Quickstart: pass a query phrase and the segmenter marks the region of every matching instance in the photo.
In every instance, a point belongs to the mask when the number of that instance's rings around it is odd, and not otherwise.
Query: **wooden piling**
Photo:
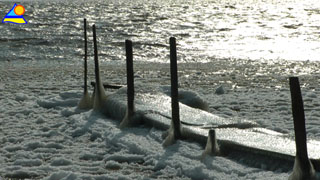
[[[95,91],[99,92],[97,93],[100,94],[99,89],[98,87],[97,89],[98,82],[100,82],[100,78],[99,73],[100,72],[99,67],[98,55],[97,48],[96,32],[96,30],[95,25],[92,26],[93,31],[93,35],[94,49],[94,54],[95,70],[95,74],[96,86]]]
[[[87,47],[87,26],[86,19],[84,19],[84,68],[83,72],[84,76],[84,84],[83,88],[84,88],[83,96],[77,106],[80,109],[88,109],[92,108],[92,97],[91,99],[88,92],[87,81]]]
[[[303,103],[300,86],[298,77],[290,77],[289,80],[291,94],[292,106],[292,111],[294,123],[295,138],[296,144],[296,155],[299,160],[300,160],[301,166],[301,167],[306,168],[310,168],[310,165],[308,157],[307,148],[306,130],[305,125],[305,117]]]
[[[215,154],[217,150],[217,146],[216,133],[214,129],[210,129],[208,133],[208,140],[207,144],[209,143],[211,147],[208,149],[210,149],[210,153],[213,154]]]
[[[126,53],[126,57],[127,75],[127,100],[128,116],[129,120],[132,116],[134,112],[134,82],[133,63],[133,56],[132,45],[132,41],[128,40],[125,41]]]
[[[181,138],[180,125],[179,109],[178,92],[178,84],[177,65],[177,60],[176,43],[176,39],[173,37],[171,37],[170,40],[170,63],[171,83],[171,96],[172,116],[172,123],[174,131],[174,139],[176,139]]]
[[[87,31],[86,27],[87,27],[86,19],[84,17],[84,41],[85,39],[84,43],[85,42],[84,46],[85,44],[84,48],[85,52],[84,57],[84,93],[88,92],[87,91]]]
[[[217,142],[216,133],[214,129],[210,129],[208,133],[208,136],[206,146],[204,152],[202,153],[201,160],[203,161],[207,155],[213,156],[218,155],[220,155],[220,149]]]

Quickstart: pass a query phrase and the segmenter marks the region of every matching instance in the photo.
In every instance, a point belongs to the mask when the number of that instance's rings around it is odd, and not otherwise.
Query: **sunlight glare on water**
[[[2,33],[0,37],[0,61],[9,60],[46,60],[79,61],[83,55],[83,18],[87,18],[90,26],[88,31],[89,43],[89,53],[92,57],[92,35],[91,26],[94,22],[97,27],[99,53],[101,61],[124,61],[124,39],[131,39],[134,43],[134,53],[136,61],[168,62],[168,40],[171,35],[177,38],[179,58],[180,62],[209,62],[215,59],[285,60],[319,60],[320,44],[320,3],[315,0],[307,0],[303,1],[295,0],[250,0],[242,1],[228,0],[220,1],[214,0],[172,1],[166,0],[141,1],[137,0],[133,1],[114,1],[110,0],[104,1],[98,0],[74,2],[66,0],[62,1],[22,1],[21,3],[26,9],[24,16],[29,23],[25,25],[1,24],[0,29]],[[13,5],[11,1],[0,1],[0,14],[3,18],[7,11],[11,9]]]

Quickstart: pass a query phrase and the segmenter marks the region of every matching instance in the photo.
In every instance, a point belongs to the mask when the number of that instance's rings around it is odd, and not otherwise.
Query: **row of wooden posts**
[[[172,124],[174,132],[174,139],[179,139],[182,137],[181,132],[181,128],[179,108],[178,89],[178,84],[177,61],[176,39],[172,36],[170,39],[170,63],[171,85],[171,96],[172,118]],[[133,55],[132,40],[125,40],[126,58],[127,82],[127,104],[128,118],[130,119],[134,114],[134,82],[133,59]],[[93,31],[93,35],[95,63],[95,68],[99,73],[99,68],[97,48],[96,31],[95,25],[92,26]],[[84,26],[85,48],[85,57],[84,66],[87,70],[87,32],[86,28],[87,26],[87,22],[84,18]],[[86,92],[87,86],[87,73],[85,70],[84,77],[85,84],[84,86]],[[96,76],[96,82],[100,81],[100,77]],[[210,134],[215,134],[214,130],[211,130]]]
[[[170,67],[171,77],[172,107],[173,111],[172,112],[172,117],[174,124],[175,129],[180,129],[179,105],[178,94],[178,87],[177,64],[176,40],[176,39],[172,36],[170,39]],[[128,100],[127,104],[128,108],[129,116],[132,116],[134,113],[134,82],[133,59],[132,40],[125,40],[126,56],[127,81],[127,92]],[[84,64],[86,70],[87,68],[87,40],[86,19],[84,19],[84,25],[85,47],[85,59]],[[97,56],[97,51],[96,30],[95,25],[92,26],[93,30],[94,51],[94,55]],[[85,83],[84,88],[87,88],[87,72],[85,71],[84,75],[84,79]],[[180,131],[176,131],[175,137],[180,137],[181,135]],[[99,65],[97,61],[94,68],[99,69]],[[95,59],[99,59],[96,56]],[[97,78],[96,81],[100,81]]]
[[[289,80],[291,95],[292,105],[292,109],[294,124],[294,128],[296,136],[296,149],[307,148],[306,141],[305,117],[304,112],[303,103],[299,81],[298,77],[290,77]],[[170,63],[171,85],[171,96],[172,118],[172,124],[174,131],[174,139],[179,139],[182,137],[181,132],[181,127],[179,112],[178,87],[177,61],[176,39],[173,36],[170,39]],[[134,115],[134,79],[133,62],[133,58],[132,41],[128,40],[125,40],[126,56],[127,83],[127,97],[128,119]],[[85,41],[85,62],[84,66],[87,67],[87,46],[86,23],[86,19],[84,19]],[[96,34],[95,25],[92,26],[93,30],[94,48],[95,59],[98,59],[97,55]],[[209,135],[208,139],[211,139],[211,141],[215,141],[215,132],[213,129],[209,131]],[[84,75],[85,80],[85,84],[84,88],[87,88],[87,71]],[[299,142],[304,142],[304,144],[297,144],[297,138],[301,138]],[[99,70],[98,62],[95,62],[95,68]],[[99,77],[96,76],[96,82],[100,81]],[[213,144],[214,142],[210,143]],[[299,136],[296,135],[299,134]]]
[[[176,40],[173,36],[170,39],[170,63],[171,85],[171,97],[172,119],[172,123],[174,131],[174,139],[180,139],[181,137],[181,128],[179,110],[178,88],[177,62]],[[134,114],[134,79],[133,62],[133,58],[132,41],[128,40],[125,40],[126,56],[127,81],[127,100],[128,116],[129,120]]]

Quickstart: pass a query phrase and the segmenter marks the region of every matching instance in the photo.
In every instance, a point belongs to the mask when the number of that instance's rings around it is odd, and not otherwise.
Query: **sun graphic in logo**
[[[17,5],[14,9],[15,14],[19,16],[24,14],[25,12],[25,8],[21,5]]]

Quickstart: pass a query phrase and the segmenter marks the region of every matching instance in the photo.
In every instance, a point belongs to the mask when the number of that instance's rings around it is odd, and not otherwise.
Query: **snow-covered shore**
[[[1,62],[0,71],[0,165],[0,176],[12,178],[43,179],[137,179],[286,179],[289,174],[287,165],[275,164],[276,168],[269,167],[275,165],[261,163],[253,158],[250,163],[246,163],[250,157],[209,157],[203,163],[199,160],[204,147],[194,142],[180,141],[166,149],[162,148],[161,131],[152,128],[142,127],[131,128],[120,130],[118,121],[111,120],[96,112],[76,110],[76,106],[82,95],[82,63],[76,65],[63,63],[49,62],[38,65],[31,62],[15,62]],[[198,64],[178,64],[180,88],[195,90],[209,102],[210,112],[226,117],[248,119],[257,122],[264,127],[285,133],[293,133],[288,77],[292,75],[299,76],[302,88],[306,112],[308,137],[320,140],[320,118],[319,107],[320,89],[318,85],[320,62],[262,62],[238,60],[218,60],[214,63]],[[134,64],[136,82],[164,85],[170,84],[168,64],[144,63]],[[103,81],[113,84],[125,84],[125,65],[117,63],[102,63],[101,68]],[[93,67],[90,63],[89,80],[93,80]],[[225,93],[215,93],[220,86]]]

